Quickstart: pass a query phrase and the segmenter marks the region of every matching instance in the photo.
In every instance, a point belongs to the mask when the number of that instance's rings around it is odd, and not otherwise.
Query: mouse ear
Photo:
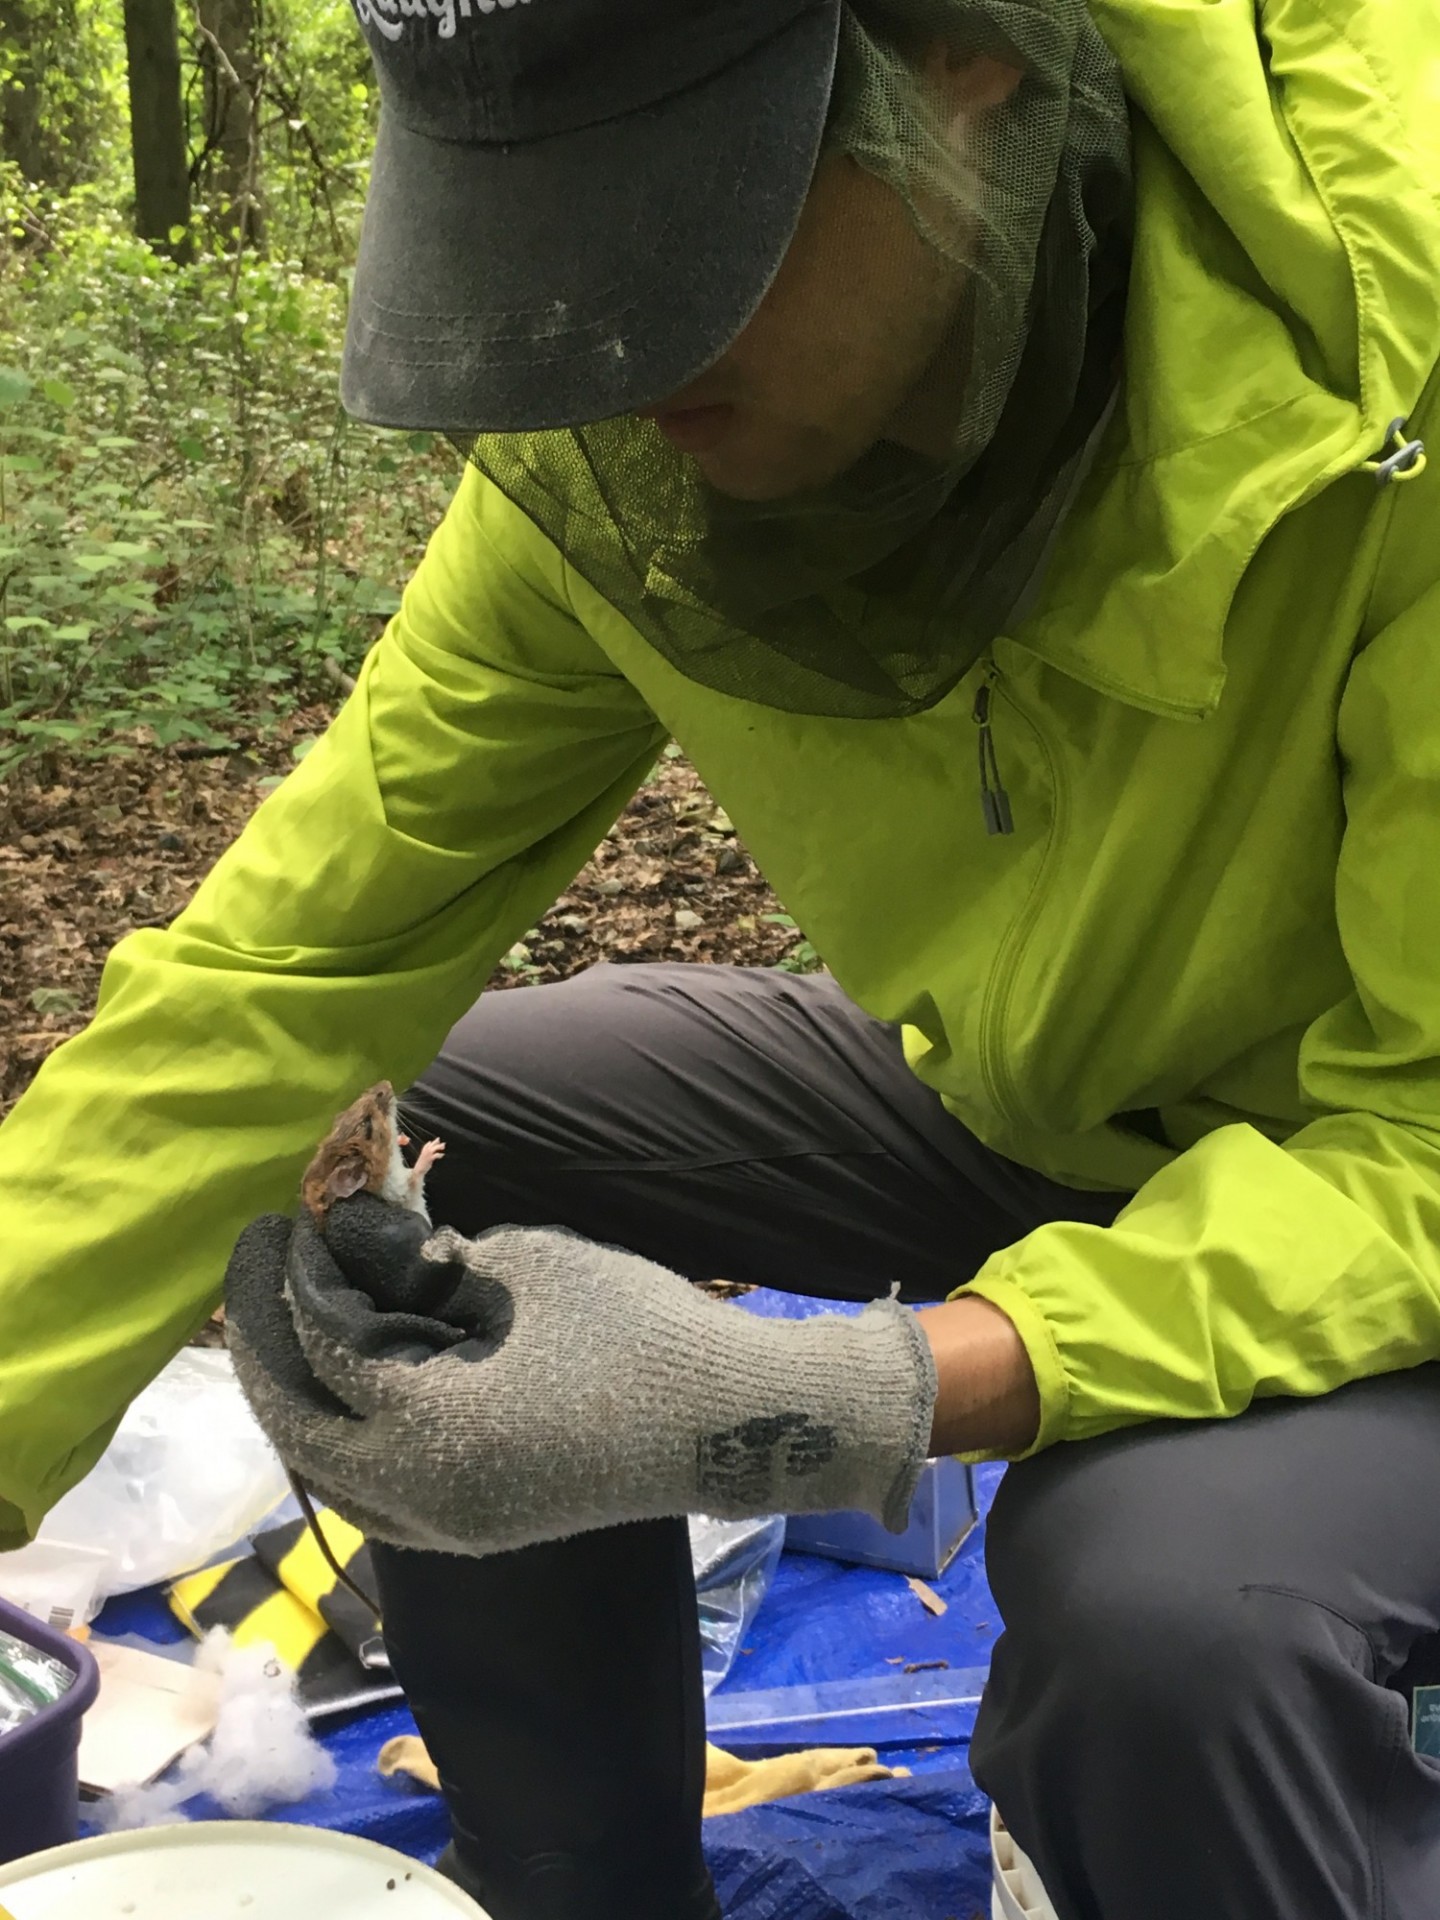
[[[347,1156],[337,1164],[326,1179],[326,1191],[332,1200],[347,1198],[360,1191],[365,1186],[366,1172],[364,1160],[359,1154]]]

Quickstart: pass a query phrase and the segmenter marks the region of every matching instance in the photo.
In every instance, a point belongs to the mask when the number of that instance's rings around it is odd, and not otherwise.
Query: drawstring
[[[1380,459],[1363,462],[1360,470],[1374,474],[1377,486],[1385,486],[1392,481],[1403,482],[1418,477],[1425,470],[1427,463],[1424,442],[1418,439],[1408,440],[1403,436],[1407,422],[1404,417],[1397,417],[1388,427],[1384,444],[1395,449]]]
[[[302,1510],[307,1527],[319,1546],[322,1556],[339,1583],[364,1605],[371,1617],[378,1622],[381,1617],[379,1605],[349,1574],[340,1563],[325,1535],[308,1491],[295,1473],[287,1468],[287,1477],[293,1492]],[[380,1664],[379,1660],[372,1658],[362,1661],[367,1667]]]
[[[992,663],[977,692],[972,717],[978,729],[978,756],[982,806],[987,833],[991,835],[1008,835],[1014,831],[1011,804],[1000,777],[993,738],[990,709],[992,688],[998,677],[998,670]]]

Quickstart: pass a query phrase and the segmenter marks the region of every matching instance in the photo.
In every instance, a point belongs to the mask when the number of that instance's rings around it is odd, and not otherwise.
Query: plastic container
[[[180,1825],[94,1838],[0,1869],[0,1909],[20,1920],[216,1920],[379,1920],[486,1920],[482,1909],[462,1891],[430,1869],[372,1841],[294,1825],[227,1821]]]
[[[78,1752],[81,1718],[99,1692],[99,1670],[89,1650],[16,1607],[0,1600],[0,1628],[66,1665],[75,1675],[74,1685],[58,1700],[0,1738],[0,1863],[75,1840],[78,1828]]]
[[[892,1535],[881,1522],[862,1512],[835,1512],[791,1517],[787,1523],[786,1548],[928,1579],[941,1574],[976,1522],[977,1513],[971,1468],[959,1459],[944,1457],[927,1460],[917,1485],[904,1534]]]
[[[765,1753],[833,1745],[922,1747],[955,1743],[969,1738],[988,1672],[983,1668],[917,1671],[762,1689],[719,1692],[707,1702],[707,1736],[728,1751]]]

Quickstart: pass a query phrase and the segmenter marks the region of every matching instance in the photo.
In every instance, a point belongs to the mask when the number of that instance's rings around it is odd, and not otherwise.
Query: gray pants
[[[1440,1639],[1440,1370],[1429,1367],[1348,1387],[1317,1402],[1270,1402],[1229,1423],[1153,1425],[1105,1440],[1060,1446],[1006,1474],[988,1526],[988,1571],[1004,1626],[973,1745],[973,1764],[1066,1920],[1424,1920],[1440,1912],[1440,1766],[1411,1753],[1404,1688],[1433,1664]],[[705,966],[602,967],[565,985],[487,995],[403,1104],[409,1129],[450,1143],[429,1184],[435,1216],[470,1232],[497,1221],[555,1222],[632,1247],[696,1278],[722,1277],[835,1297],[871,1297],[897,1280],[909,1299],[942,1298],[990,1253],[1050,1218],[1110,1221],[1120,1202],[1064,1188],[981,1147],[905,1069],[896,1035],[854,1009],[828,980]],[[485,1888],[484,1810],[466,1804],[468,1776],[497,1793],[498,1762],[466,1771],[464,1690],[453,1643],[431,1721],[411,1696],[441,1762],[461,1852]],[[675,1644],[673,1680],[647,1678],[646,1723],[671,1711],[679,1747],[698,1738],[689,1641],[664,1627],[675,1599],[656,1594],[657,1634],[636,1636],[633,1610],[650,1602],[626,1580],[623,1646]],[[693,1765],[655,1766],[645,1822],[653,1829],[699,1822]],[[542,1550],[548,1592],[566,1576],[556,1554],[623,1579],[626,1529]],[[397,1556],[388,1574],[419,1649],[433,1557]],[[521,1594],[526,1555],[513,1555],[487,1602],[491,1669],[507,1673],[503,1592]],[[615,1752],[612,1739],[583,1804],[588,1846],[601,1847],[595,1810],[626,1763]],[[572,1739],[549,1696],[514,1697],[516,1725],[542,1708],[557,1751]],[[574,1836],[547,1830],[525,1801],[530,1852],[558,1861]],[[471,1719],[494,1718],[493,1691],[477,1678]],[[415,1693],[424,1691],[424,1654],[415,1653]],[[591,1614],[583,1659],[597,1659]]]

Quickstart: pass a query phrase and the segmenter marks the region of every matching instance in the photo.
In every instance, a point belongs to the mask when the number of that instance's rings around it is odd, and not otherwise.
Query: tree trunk
[[[189,241],[172,242],[173,229],[189,227],[190,207],[188,163],[175,0],[124,0],[134,178],[136,233],[179,257],[188,257]]]
[[[254,0],[198,0],[198,20],[221,50],[202,37],[199,61],[204,80],[206,173],[208,190],[217,225],[238,244],[259,247],[261,236],[251,147],[255,123],[254,107],[259,65],[254,44],[255,20]]]

